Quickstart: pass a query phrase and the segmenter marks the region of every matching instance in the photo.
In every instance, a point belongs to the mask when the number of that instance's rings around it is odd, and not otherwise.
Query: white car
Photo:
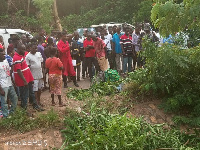
[[[21,37],[22,34],[26,34],[27,36],[27,33],[30,37],[31,39],[33,37],[30,33],[24,30],[20,29],[0,29],[0,36],[4,37],[3,38],[5,49],[6,53],[7,52],[8,44],[9,46],[8,40],[11,36],[12,35],[19,35]]]

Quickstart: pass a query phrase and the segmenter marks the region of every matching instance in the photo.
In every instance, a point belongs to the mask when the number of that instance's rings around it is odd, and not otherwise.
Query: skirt
[[[108,59],[104,58],[106,57],[100,57],[102,58],[97,58],[99,66],[102,72],[103,71],[107,71],[108,69]]]
[[[62,87],[62,75],[54,74],[49,74],[49,79],[50,93],[53,94],[57,95],[61,95]]]

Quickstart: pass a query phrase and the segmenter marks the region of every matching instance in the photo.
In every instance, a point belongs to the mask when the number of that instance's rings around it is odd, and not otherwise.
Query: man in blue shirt
[[[122,34],[121,31],[121,27],[117,27],[117,31],[113,36],[112,43],[113,41],[113,49],[115,53],[115,58],[117,71],[120,72],[121,70],[121,63],[123,58],[122,57],[122,51],[120,43],[120,38]]]

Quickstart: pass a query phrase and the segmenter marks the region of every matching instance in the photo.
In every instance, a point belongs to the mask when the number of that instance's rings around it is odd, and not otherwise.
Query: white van
[[[8,44],[9,46],[8,40],[11,36],[12,35],[19,35],[21,37],[22,34],[26,34],[27,35],[28,34],[32,39],[33,36],[28,32],[24,30],[20,29],[8,29],[4,28],[6,29],[0,29],[0,36],[4,37],[3,38],[5,49],[6,53],[7,52]]]

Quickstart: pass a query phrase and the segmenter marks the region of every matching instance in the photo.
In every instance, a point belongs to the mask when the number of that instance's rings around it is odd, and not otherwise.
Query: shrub
[[[124,114],[123,116],[119,115],[114,115],[107,112],[103,109],[92,107],[89,113],[83,112],[75,117],[66,117],[65,120],[66,129],[62,131],[66,137],[66,141],[64,144],[65,149],[72,149],[76,150],[83,149],[112,149],[121,150],[125,149],[130,150],[141,150],[143,149],[148,150],[164,148],[167,149],[179,149],[186,150],[186,144],[195,148],[196,149],[200,148],[199,144],[200,140],[196,135],[188,135],[174,129],[170,130],[163,129],[163,125],[151,125],[141,120],[143,119],[129,118]]]
[[[129,80],[139,83],[142,91],[153,91],[157,95],[162,95],[166,102],[165,109],[168,110],[177,112],[181,110],[186,111],[190,114],[197,116],[199,115],[200,103],[200,77],[199,79],[200,62],[198,57],[200,54],[200,47],[196,47],[188,49],[181,49],[177,46],[168,44],[165,44],[163,47],[159,48],[154,44],[148,41],[147,40],[144,44],[145,51],[142,52],[142,54],[146,59],[145,69],[140,69],[135,72],[130,74]]]

